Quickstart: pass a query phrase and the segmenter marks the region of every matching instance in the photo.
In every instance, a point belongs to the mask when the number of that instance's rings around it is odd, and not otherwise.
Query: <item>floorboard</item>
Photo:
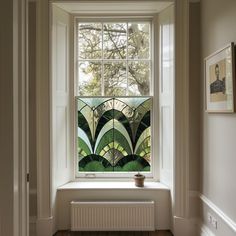
[[[117,232],[76,232],[64,231],[60,231],[55,234],[55,236],[173,236],[170,231],[164,231],[146,232],[121,232],[123,231]]]

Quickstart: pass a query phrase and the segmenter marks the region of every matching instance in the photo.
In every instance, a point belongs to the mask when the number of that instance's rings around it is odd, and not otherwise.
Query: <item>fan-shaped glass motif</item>
[[[78,158],[78,168],[79,172],[135,172],[150,171],[151,161],[151,130],[150,126],[151,108],[151,97],[137,97],[121,98],[117,97],[105,98],[93,98],[77,98],[78,118],[78,140],[77,144]]]

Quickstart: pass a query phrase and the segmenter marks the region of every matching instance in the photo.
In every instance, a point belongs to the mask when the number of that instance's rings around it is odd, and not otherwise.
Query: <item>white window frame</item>
[[[86,180],[112,180],[116,179],[121,180],[129,180],[133,177],[136,172],[89,172],[83,173],[78,171],[78,164],[77,141],[78,136],[77,131],[77,107],[76,98],[81,97],[81,98],[90,97],[100,97],[98,96],[80,96],[77,94],[78,88],[77,79],[78,67],[77,42],[78,28],[77,26],[78,22],[95,22],[112,23],[124,21],[141,23],[142,22],[150,22],[150,58],[147,60],[150,61],[150,69],[151,73],[150,82],[150,95],[146,96],[136,96],[138,97],[150,97],[152,100],[151,123],[151,165],[150,172],[142,172],[148,180],[153,181],[153,180],[158,181],[160,176],[160,172],[159,141],[159,95],[158,86],[159,82],[158,71],[158,45],[159,47],[158,39],[159,31],[157,19],[157,14],[152,15],[144,16],[114,16],[110,17],[84,16],[74,16],[73,19],[74,28],[73,37],[74,41],[73,46],[74,58],[73,62],[74,80],[71,80],[73,84],[71,85],[73,89],[72,100],[73,114],[74,120],[73,124],[74,130],[73,140],[74,148],[73,158],[74,156],[74,172],[75,180],[81,179]],[[115,59],[112,61],[128,61],[127,57],[126,59],[117,60]],[[113,96],[116,97],[124,97],[126,98],[135,96]],[[99,96],[102,97],[109,97],[107,96]]]

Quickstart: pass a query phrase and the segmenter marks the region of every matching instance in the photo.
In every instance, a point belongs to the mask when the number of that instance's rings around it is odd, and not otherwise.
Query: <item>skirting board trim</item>
[[[236,231],[236,223],[228,216],[218,207],[209,199],[205,196],[202,194],[201,193],[200,198],[209,208],[210,208],[227,224],[235,233]]]
[[[197,235],[197,233],[199,230],[199,220],[194,218],[190,218],[190,219],[174,216],[173,223],[174,221],[174,235],[177,236],[182,236]]]
[[[36,224],[36,226],[37,236],[52,236],[53,234],[53,217],[49,217],[47,218],[43,218],[37,219]]]
[[[202,224],[200,226],[200,236],[214,236],[216,235],[212,233],[212,232],[206,225]]]

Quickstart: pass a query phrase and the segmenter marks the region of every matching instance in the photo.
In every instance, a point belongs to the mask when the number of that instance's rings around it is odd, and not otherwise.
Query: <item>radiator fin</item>
[[[154,201],[148,201],[138,202],[134,201],[130,202],[77,202],[73,201],[71,204],[71,230],[74,231],[151,231],[155,230],[154,221]]]

